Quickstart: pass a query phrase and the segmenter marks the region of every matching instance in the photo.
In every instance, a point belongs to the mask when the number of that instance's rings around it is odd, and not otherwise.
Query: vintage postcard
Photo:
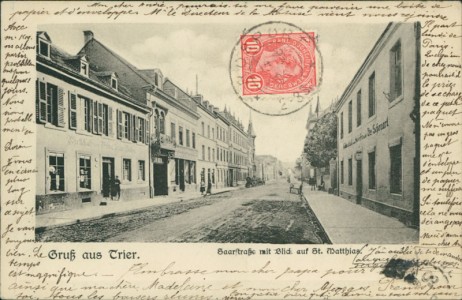
[[[458,299],[462,298],[461,223],[462,204],[461,179],[462,28],[460,2],[374,2],[258,1],[220,2],[88,1],[18,2],[2,2],[1,101],[1,299],[110,299],[114,300],[275,299]]]

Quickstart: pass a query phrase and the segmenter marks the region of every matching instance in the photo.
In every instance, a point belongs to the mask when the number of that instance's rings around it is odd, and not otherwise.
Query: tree
[[[329,161],[337,156],[337,119],[335,113],[331,112],[321,117],[316,123],[312,130],[308,133],[308,137],[304,149],[307,159],[313,167],[319,168],[328,167],[329,165]]]

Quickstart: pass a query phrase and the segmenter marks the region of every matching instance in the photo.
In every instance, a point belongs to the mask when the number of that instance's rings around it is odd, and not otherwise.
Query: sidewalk
[[[200,192],[193,191],[166,196],[158,196],[151,198],[127,201],[107,201],[107,206],[98,206],[90,205],[82,208],[56,212],[40,215],[36,215],[36,228],[66,225],[72,224],[93,219],[97,219],[105,217],[119,214],[134,210],[176,202],[179,202],[202,197]],[[229,187],[213,190],[213,195],[224,193],[243,188],[242,185],[238,187]]]
[[[317,191],[310,191],[310,186],[304,185],[303,189],[304,195],[332,242],[334,244],[407,244],[419,242],[419,235],[417,230],[407,227],[402,223],[395,219],[378,213],[359,205],[353,203],[340,197],[323,192]]]

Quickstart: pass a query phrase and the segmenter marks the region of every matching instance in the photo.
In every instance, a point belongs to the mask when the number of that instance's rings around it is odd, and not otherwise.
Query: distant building
[[[199,149],[198,153],[199,155],[197,159],[198,161],[199,180],[204,182],[207,188],[209,182],[211,182],[212,186],[216,187],[217,181],[217,163],[216,122],[216,117],[214,107],[209,101],[203,100],[202,95],[195,95],[194,99],[197,105],[198,111],[200,117],[198,127],[198,140],[197,140]]]
[[[217,135],[216,139],[217,155],[216,163],[217,169],[217,181],[216,186],[219,188],[227,187],[231,185],[228,175],[228,171],[229,165],[228,161],[229,153],[229,131],[230,121],[223,115],[217,110],[215,110],[216,124],[216,128]]]
[[[236,186],[245,183],[245,179],[249,176],[249,152],[255,151],[254,144],[249,144],[249,136],[241,122],[225,107],[224,111],[219,113],[229,122],[228,133],[228,174],[228,181],[230,186]]]
[[[258,155],[255,157],[256,171],[256,177],[262,179],[266,181],[270,181],[275,180],[284,176],[287,172],[284,167],[282,163],[275,157],[270,155]]]
[[[419,130],[420,68],[419,64],[420,52],[420,26],[416,23],[390,23],[380,37],[339,100],[336,111],[338,118],[339,191],[341,196],[353,202],[367,207],[383,214],[395,217],[408,224],[412,223],[418,226],[419,202]]]

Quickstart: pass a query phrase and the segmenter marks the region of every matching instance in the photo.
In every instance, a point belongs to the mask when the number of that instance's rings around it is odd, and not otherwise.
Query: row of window
[[[82,129],[93,134],[109,136],[113,136],[113,108],[108,105],[68,91],[68,112],[69,128],[72,130],[78,130],[79,122],[83,123]],[[58,127],[65,127],[65,117],[64,90],[55,85],[37,79],[37,93],[36,114],[38,123],[48,123]],[[130,140],[134,142],[149,143],[149,123],[146,119],[124,111],[117,110],[117,138]],[[79,107],[83,107],[83,116],[79,116]]]
[[[188,129],[185,130],[182,126],[178,126],[178,144],[182,146],[191,147],[194,149],[196,148],[196,137],[195,132],[192,132]],[[177,142],[176,133],[177,133],[176,128],[176,124],[172,122],[171,123],[171,137],[173,141]]]
[[[390,93],[386,95],[389,101],[393,101],[402,95],[402,71],[401,48],[401,44],[399,40],[392,48],[390,51]],[[373,72],[368,79],[368,116],[369,118],[375,115],[376,111],[376,83],[375,72]],[[356,92],[356,127],[360,126],[362,122],[362,93],[361,89]],[[354,101],[350,100],[348,103],[348,133],[352,132],[353,126],[353,105]],[[340,138],[343,138],[344,134],[344,119],[343,112],[341,112],[339,124],[340,128]]]
[[[51,192],[65,192],[66,175],[65,170],[65,162],[66,162],[64,153],[60,152],[48,152],[48,169],[47,190]],[[77,177],[79,182],[78,185],[80,189],[86,189],[90,190],[95,188],[92,184],[93,179],[92,174],[91,159],[91,155],[79,155],[78,160],[79,165]],[[128,182],[132,181],[132,159],[123,159],[122,164],[122,177],[124,181]],[[137,181],[146,181],[145,160],[137,160]],[[102,178],[101,183],[109,179],[107,178]]]
[[[389,147],[390,169],[390,176],[389,180],[391,193],[400,194],[402,193],[402,148],[401,144]],[[376,189],[376,154],[375,150],[368,153],[368,188],[374,190]],[[348,165],[347,174],[348,185],[353,186],[353,159],[349,158],[347,161]],[[344,163],[344,159],[340,163],[340,180],[341,184],[344,184],[345,170]],[[362,165],[356,169],[362,172]],[[357,165],[362,164],[361,160],[356,162]],[[357,178],[362,178],[362,177],[357,174]]]
[[[218,125],[217,124],[217,129],[216,127],[217,133],[217,139],[221,141],[226,142],[228,141],[227,135],[227,131],[222,127]]]
[[[228,150],[226,150],[220,147],[217,147],[217,160],[223,162],[227,162],[228,160]]]
[[[232,136],[233,142],[245,148],[247,141],[244,136],[243,136],[238,132],[233,130],[232,132]]]
[[[240,165],[247,165],[247,160],[248,162],[247,156],[239,154],[240,153],[233,152],[233,158],[232,163]]]

